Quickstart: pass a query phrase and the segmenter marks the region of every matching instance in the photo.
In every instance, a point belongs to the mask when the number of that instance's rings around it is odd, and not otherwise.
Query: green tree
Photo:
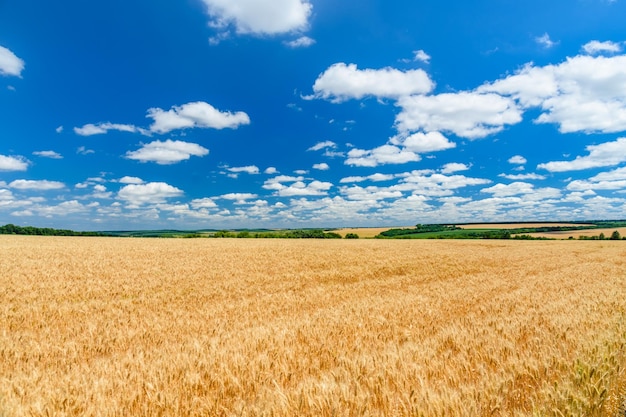
[[[610,238],[612,240],[619,240],[621,239],[621,235],[620,235],[619,231],[615,230],[612,234]]]
[[[352,233],[347,233],[345,237],[345,239],[357,239],[359,238],[358,234]]]

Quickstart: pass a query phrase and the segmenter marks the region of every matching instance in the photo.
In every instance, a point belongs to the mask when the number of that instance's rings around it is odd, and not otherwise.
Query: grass
[[[213,415],[220,416],[456,416],[479,415],[512,416],[617,416],[625,399],[626,291],[626,248],[622,242],[536,241],[326,240],[50,238],[0,235],[0,415],[21,416]]]

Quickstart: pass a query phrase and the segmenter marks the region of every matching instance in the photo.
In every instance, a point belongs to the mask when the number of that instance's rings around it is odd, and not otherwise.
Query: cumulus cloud
[[[348,200],[369,201],[377,201],[385,199],[395,199],[400,198],[404,195],[401,191],[382,188],[373,186],[367,187],[353,186],[347,187],[342,187],[340,190],[341,194],[345,196]]]
[[[26,171],[29,165],[28,161],[24,158],[20,156],[10,156],[0,155],[0,171]]]
[[[313,86],[314,94],[311,98],[318,98],[330,100],[334,102],[342,102],[351,99],[360,99],[370,96],[380,99],[388,98],[393,99],[412,94],[424,94],[429,92],[434,88],[434,84],[425,71],[420,69],[404,71],[392,68],[374,69],[358,69],[356,64],[335,63],[318,77]]]
[[[312,10],[312,5],[306,0],[203,0],[207,7],[211,26],[219,30],[227,29],[229,25],[233,25],[238,33],[243,34],[266,35],[273,35],[304,30],[308,28],[308,19]]]
[[[291,41],[284,42],[288,47],[293,48],[305,48],[313,45],[316,41],[313,39],[307,36],[303,36],[301,37]]]
[[[269,175],[273,175],[278,173],[278,172],[277,168],[273,167],[269,167],[265,169],[264,173]]]
[[[439,132],[427,132],[429,133],[418,132],[403,138],[399,136],[392,138],[390,142],[392,144],[405,146],[404,147],[409,151],[417,153],[427,153],[445,150],[455,148],[456,144],[450,141],[443,135]]]
[[[403,191],[411,191],[415,194],[426,196],[448,196],[453,194],[453,190],[470,186],[482,185],[492,183],[487,179],[467,177],[463,175],[449,175],[441,173],[435,173],[425,170],[417,170],[407,173],[401,174],[402,179],[400,183],[392,188]]]
[[[214,200],[210,198],[204,198],[200,199],[196,199],[192,200],[190,204],[193,209],[205,209],[216,208],[218,207]]]
[[[323,182],[315,180],[307,184],[301,176],[297,177],[282,175],[266,180],[263,186],[264,189],[273,190],[275,195],[283,197],[302,196],[315,196],[326,195],[328,190],[334,185],[328,182]]]
[[[144,182],[141,178],[129,176],[124,176],[118,180],[119,183],[126,184],[143,184]]]
[[[345,177],[340,180],[340,183],[348,183],[359,182],[370,181],[377,182],[388,181],[394,179],[396,175],[388,174],[377,173],[367,176],[357,176]]]
[[[421,95],[401,97],[397,104],[402,110],[396,118],[396,125],[400,132],[412,132],[422,130],[429,132],[450,132],[460,137],[471,139],[481,138],[502,131],[506,125],[510,125],[518,123],[522,120],[521,111],[512,99],[495,94],[474,92],[461,92],[427,96]]]
[[[478,87],[477,92],[493,92],[513,98],[526,108],[533,107],[540,107],[542,111],[535,123],[558,123],[560,133],[584,132],[589,133],[597,132],[606,133],[618,132],[626,130],[626,56],[622,55],[612,57],[579,55],[568,59],[561,64],[536,67],[531,64],[525,66],[516,73],[503,79]]]
[[[86,124],[81,127],[74,127],[74,132],[79,135],[86,136],[105,134],[112,130],[133,133],[138,133],[149,136],[153,133],[162,134],[168,133],[174,130],[192,128],[207,128],[222,129],[226,128],[235,129],[242,125],[250,124],[249,116],[244,112],[237,112],[221,111],[206,102],[197,101],[178,106],[174,106],[169,110],[164,110],[160,108],[149,108],[146,117],[154,120],[148,129],[129,124],[110,123],[110,122],[94,124],[90,123]]]
[[[125,132],[134,133],[138,132],[145,133],[145,130],[132,125],[126,124],[120,124],[112,123],[106,122],[108,123],[91,124],[87,124],[81,127],[75,127],[74,130],[75,133],[82,136],[89,136],[101,134],[105,134],[112,130]]]
[[[568,190],[577,191],[608,190],[622,190],[626,189],[626,167],[622,167],[611,171],[600,173],[586,180],[575,180],[570,182],[567,187]]]
[[[248,200],[253,199],[258,197],[258,195],[257,194],[249,193],[227,193],[229,194],[220,195],[218,198],[229,200],[237,200],[235,201]]]
[[[414,61],[420,61],[425,63],[429,63],[431,58],[425,51],[421,50],[417,50],[413,52],[414,54]]]
[[[500,177],[515,181],[524,180],[545,180],[546,178],[545,176],[533,173],[528,173],[526,174],[499,174]]]
[[[228,128],[235,129],[242,125],[246,125],[250,123],[249,116],[244,112],[239,111],[234,113],[227,111],[221,111],[206,102],[192,102],[179,106],[174,106],[168,111],[158,108],[152,108],[148,110],[147,117],[153,119],[154,123],[150,127],[150,131],[162,134],[167,133],[173,130],[189,128],[208,128],[221,129]]]
[[[470,166],[467,165],[462,163],[447,163],[442,167],[441,172],[441,173],[446,174],[450,174],[456,172],[465,171],[470,169]]]
[[[527,162],[526,158],[520,155],[516,155],[509,158],[508,162],[511,164],[515,164],[520,165],[526,164]]]
[[[61,182],[56,181],[40,180],[25,180],[21,179],[19,180],[15,180],[7,185],[11,188],[22,190],[34,190],[45,191],[50,190],[61,189],[65,188],[65,184]]]
[[[175,187],[163,182],[149,182],[151,183],[139,184],[132,184],[126,185],[119,190],[118,194],[118,198],[125,201],[133,206],[139,206],[149,204],[157,204],[165,202],[167,199],[181,196],[183,195],[183,191]]]
[[[208,154],[209,150],[197,144],[176,140],[177,141],[169,140],[163,141],[154,141],[144,145],[139,149],[135,151],[128,151],[125,158],[141,161],[139,162],[156,162],[157,164],[164,165],[172,164],[187,160],[192,156],[202,157]]]
[[[481,192],[491,194],[495,197],[501,198],[528,194],[532,194],[534,199],[536,200],[548,198],[557,198],[561,196],[561,191],[555,188],[545,187],[547,188],[536,189],[533,184],[522,182],[514,182],[510,184],[497,184],[491,187],[482,189]]]
[[[0,46],[0,75],[9,76],[15,76],[20,77],[25,65],[23,60],[16,56],[12,51],[5,47]]]
[[[620,138],[615,141],[603,143],[598,145],[590,145],[585,148],[590,153],[585,156],[579,156],[571,161],[556,161],[539,164],[537,168],[547,170],[551,172],[563,172],[581,170],[592,168],[604,167],[617,165],[626,161],[626,138]]]
[[[226,168],[229,172],[237,174],[240,173],[245,173],[253,175],[258,174],[259,174],[260,170],[257,166],[251,165],[252,166],[232,167]]]
[[[319,163],[313,165],[313,169],[325,171],[323,170],[329,170],[330,168],[328,164],[326,163]]]
[[[592,55],[604,53],[612,54],[621,52],[622,48],[622,44],[609,41],[601,42],[597,40],[593,40],[582,46],[582,48],[585,53]]]
[[[54,151],[50,150],[46,151],[37,151],[33,152],[33,156],[34,155],[47,158],[56,159],[62,159],[63,157],[62,155]]]
[[[375,167],[379,165],[390,164],[403,164],[409,162],[416,162],[421,160],[421,157],[415,153],[390,144],[386,144],[371,150],[353,149],[348,152],[347,158],[344,163],[348,165],[366,167]]]
[[[302,181],[298,181],[276,190],[275,194],[282,197],[305,196],[318,196],[327,195],[327,191],[334,185],[331,183],[314,180],[308,184]]]

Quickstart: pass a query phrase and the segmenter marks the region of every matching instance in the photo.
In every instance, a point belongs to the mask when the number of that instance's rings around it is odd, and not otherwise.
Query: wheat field
[[[583,416],[623,416],[626,393],[626,243],[619,241],[518,241],[196,239],[142,239],[0,236],[0,416]]]

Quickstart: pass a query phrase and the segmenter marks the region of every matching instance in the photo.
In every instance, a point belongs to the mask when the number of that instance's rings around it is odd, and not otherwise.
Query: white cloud
[[[450,174],[456,172],[464,171],[470,169],[470,166],[467,165],[462,163],[447,163],[443,167],[442,166],[441,173],[446,174]]]
[[[611,171],[605,172],[600,173],[588,179],[591,181],[607,181],[626,180],[626,167],[622,167]]]
[[[622,48],[622,44],[609,41],[602,42],[595,40],[589,42],[582,47],[583,51],[591,55],[599,54],[604,53],[616,53],[621,52]]]
[[[517,174],[513,175],[509,174],[499,174],[499,178],[500,177],[515,181],[522,180],[545,180],[546,178],[545,176],[533,173],[528,173],[526,174]]]
[[[393,145],[386,144],[371,150],[353,149],[348,152],[347,158],[344,163],[347,165],[367,167],[374,167],[385,164],[401,164],[409,162],[415,162],[421,160],[420,156],[413,152],[405,150]]]
[[[377,173],[367,176],[354,176],[342,178],[339,183],[348,183],[370,181],[377,182],[388,181],[394,179],[396,175],[388,174]]]
[[[253,199],[258,197],[258,195],[257,194],[249,193],[229,193],[219,196],[218,198],[229,200],[234,200],[238,201],[247,200]]]
[[[475,178],[467,177],[463,175],[448,175],[440,173],[434,173],[422,170],[418,170],[407,173],[401,174],[403,178],[399,184],[392,188],[404,191],[411,191],[415,194],[427,196],[448,196],[453,194],[453,190],[470,186],[489,184],[491,181],[487,179]]]
[[[293,183],[288,186],[284,186],[276,191],[275,194],[282,197],[303,196],[317,196],[326,195],[328,190],[334,185],[328,182],[323,182],[315,180],[307,184],[302,181],[298,181]]]
[[[396,99],[403,96],[428,93],[434,88],[434,84],[426,72],[420,69],[404,71],[388,67],[381,69],[367,69],[359,70],[355,64],[335,63],[318,77],[313,86],[314,96],[306,98],[320,98],[330,100],[334,102],[340,102],[352,99],[361,99],[368,96],[372,96],[380,99],[387,98]]]
[[[322,182],[315,180],[307,184],[304,182],[304,178],[300,176],[297,177],[282,175],[266,180],[263,186],[264,189],[273,190],[275,195],[283,197],[300,196],[313,196],[326,195],[328,190],[334,185],[328,182]],[[285,183],[289,183],[289,185],[285,185]]]
[[[56,159],[62,159],[63,157],[62,155],[54,151],[50,150],[48,151],[37,151],[33,152],[33,156],[34,155],[47,158]]]
[[[119,183],[126,184],[143,184],[144,182],[141,178],[129,176],[124,176],[118,180]]]
[[[402,191],[392,190],[372,186],[368,187],[350,186],[352,187],[342,187],[340,191],[342,195],[346,196],[346,198],[350,200],[369,201],[377,201],[385,199],[394,199],[401,198],[403,195]]]
[[[264,189],[273,190],[278,190],[284,187],[283,183],[288,182],[286,183],[293,182],[301,181],[305,178],[301,176],[296,177],[284,175],[280,175],[273,178],[271,178],[265,181],[263,187]]]
[[[38,190],[42,191],[60,189],[64,188],[65,184],[61,182],[44,180],[15,180],[7,185],[11,188],[23,190]]]
[[[568,190],[575,191],[603,190],[626,190],[626,180],[604,181],[596,181],[576,180],[569,183],[567,187]]]
[[[194,209],[203,209],[216,208],[218,207],[214,200],[210,198],[204,198],[200,199],[195,199],[191,201],[191,207]]]
[[[456,144],[450,141],[438,131],[425,133],[421,132],[415,133],[403,139],[400,137],[393,137],[390,142],[392,144],[405,146],[406,150],[417,153],[427,153],[445,150],[455,148]]]
[[[559,86],[554,66],[539,67],[535,67],[531,64],[527,64],[514,74],[503,79],[498,80],[492,83],[487,83],[481,86],[476,90],[479,92],[494,92],[501,95],[510,96],[519,101],[522,106],[526,108],[533,106],[540,106],[546,98],[556,96],[559,92]]]
[[[203,0],[207,7],[211,20],[210,24],[213,28],[224,30],[231,24],[235,26],[236,32],[241,34],[272,35],[308,29],[308,20],[313,6],[306,0]]]
[[[313,165],[313,169],[320,170],[329,170],[330,168],[328,164],[326,163],[319,163]]]
[[[121,200],[125,200],[133,206],[138,206],[148,204],[157,204],[165,202],[167,199],[181,196],[183,195],[183,191],[175,187],[163,182],[149,182],[151,183],[139,184],[132,184],[126,185],[119,190],[118,196]]]
[[[413,51],[414,55],[414,61],[420,61],[425,63],[429,63],[431,58],[425,51],[421,50],[416,50],[418,51]]]
[[[24,158],[20,156],[15,157],[11,156],[0,155],[0,171],[26,171],[29,165],[28,161]]]
[[[231,176],[235,178],[237,177],[239,173],[246,173],[252,175],[254,175],[259,174],[260,170],[257,166],[251,165],[252,166],[234,167],[226,167],[227,171],[231,172],[233,175]]]
[[[515,74],[493,83],[481,86],[477,91],[486,92],[494,92],[512,97],[525,107],[540,107],[543,113],[536,119],[537,123],[557,123],[561,133],[582,132],[591,133],[595,132],[610,133],[626,130],[626,55],[612,57],[579,55],[568,59],[561,64],[535,68],[531,63],[525,66]]]
[[[598,145],[590,145],[585,148],[590,153],[586,156],[578,156],[572,161],[556,161],[539,164],[537,168],[547,170],[551,172],[563,172],[618,165],[619,164],[626,161],[626,138],[620,138],[615,141],[603,143]]]
[[[522,165],[527,163],[527,159],[520,155],[516,155],[510,158],[509,158],[508,162],[511,164],[515,164]]]
[[[160,134],[167,133],[173,130],[189,128],[208,128],[221,129],[228,128],[235,129],[242,125],[246,125],[250,123],[249,117],[246,113],[241,111],[233,113],[220,111],[211,105],[205,102],[192,102],[179,106],[174,106],[168,111],[158,108],[152,108],[148,110],[147,117],[153,119],[154,123],[150,127],[150,131],[155,132]]]
[[[84,155],[93,154],[96,152],[83,146],[79,146],[81,147],[77,148],[77,154]]]
[[[330,141],[323,141],[325,142],[320,142],[306,150],[311,151],[318,151],[324,149],[331,148],[333,149],[337,147],[337,146],[334,142]]]
[[[510,184],[497,184],[491,187],[482,189],[481,192],[491,194],[495,197],[502,198],[527,194],[533,194],[532,200],[538,200],[548,198],[557,198],[561,196],[561,191],[555,188],[545,187],[547,188],[536,189],[533,184],[522,182],[514,182]]]
[[[285,45],[292,48],[305,48],[311,46],[317,42],[313,39],[307,36],[303,36],[299,38],[291,41],[285,42]]]
[[[273,167],[269,167],[263,172],[266,174],[270,175],[277,174],[278,172],[277,168]]]
[[[118,124],[112,123],[106,122],[108,123],[91,124],[87,124],[81,127],[76,127],[73,129],[76,134],[83,136],[89,136],[101,134],[106,134],[108,131],[113,130],[125,132],[134,133],[138,132],[145,133],[145,130],[132,125],[126,124]]]
[[[611,171],[600,173],[586,180],[575,180],[570,182],[567,187],[568,190],[586,191],[591,190],[619,190],[626,189],[626,167],[622,167]]]
[[[187,160],[192,156],[202,157],[208,154],[209,150],[197,144],[176,140],[175,142],[169,139],[165,141],[154,141],[144,145],[139,149],[135,151],[128,151],[125,158],[136,160],[143,162],[155,162],[162,165],[172,164]]]
[[[548,33],[544,33],[543,35],[535,38],[535,40],[538,44],[547,49],[549,49],[557,45],[560,42],[556,42],[552,41]]]
[[[62,133],[64,129],[64,127],[63,126],[59,126],[55,129],[56,133]]]
[[[12,51],[5,47],[0,46],[0,75],[11,76],[16,76],[20,77],[25,65],[23,60],[16,56]]]
[[[450,132],[460,137],[471,139],[481,138],[502,131],[506,125],[518,124],[522,119],[520,110],[512,99],[495,94],[484,94],[476,92],[460,92],[428,96],[420,96],[400,97],[398,104],[402,109],[401,113],[396,117],[396,125],[400,132],[409,132],[421,130],[428,132]]]

